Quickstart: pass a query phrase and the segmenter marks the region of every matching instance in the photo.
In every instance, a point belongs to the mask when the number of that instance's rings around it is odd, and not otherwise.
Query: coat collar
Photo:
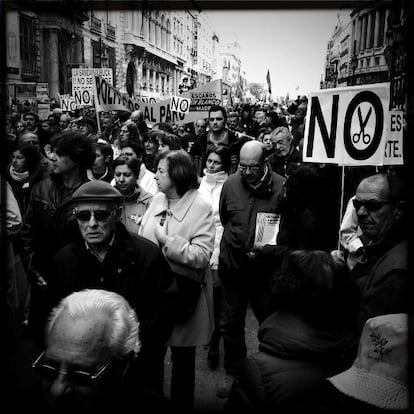
[[[154,215],[158,215],[167,212],[173,216],[174,216],[176,220],[181,222],[187,213],[189,209],[193,203],[198,194],[197,189],[192,189],[187,191],[171,209],[168,208],[168,201],[164,193],[158,193],[154,198],[153,203],[157,198],[157,207],[155,210]]]

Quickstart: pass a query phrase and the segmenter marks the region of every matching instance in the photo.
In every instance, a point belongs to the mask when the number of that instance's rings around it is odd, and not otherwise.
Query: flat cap
[[[85,183],[80,186],[74,193],[72,197],[72,201],[81,201],[85,200],[98,201],[110,201],[119,202],[122,200],[122,196],[120,192],[110,184],[101,180],[94,180]]]

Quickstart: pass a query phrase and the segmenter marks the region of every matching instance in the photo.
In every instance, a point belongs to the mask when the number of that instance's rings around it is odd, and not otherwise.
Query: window
[[[37,53],[38,49],[36,44],[37,34],[37,23],[36,19],[25,15],[20,15],[20,47],[22,71],[22,76],[23,80],[33,80],[38,76]]]

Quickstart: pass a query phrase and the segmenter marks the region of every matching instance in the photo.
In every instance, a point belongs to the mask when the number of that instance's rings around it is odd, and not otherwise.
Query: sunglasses
[[[378,201],[372,200],[362,201],[357,199],[353,199],[353,205],[356,211],[360,211],[359,210],[362,206],[369,212],[373,212],[377,211],[383,207],[386,204],[390,203],[390,201]]]
[[[108,211],[106,210],[97,210],[93,211],[85,210],[82,211],[74,210],[73,214],[74,213],[78,221],[83,222],[89,222],[92,216],[93,215],[96,221],[100,222],[104,222],[108,220],[108,219],[112,213],[113,210]]]
[[[56,380],[59,375],[64,375],[67,381],[74,385],[83,386],[89,386],[102,375],[109,366],[113,361],[113,359],[110,360],[97,371],[93,373],[85,371],[77,370],[61,370],[54,366],[43,362],[45,358],[45,354],[43,351],[38,358],[33,362],[32,367],[37,373],[41,377],[45,380],[52,382]]]

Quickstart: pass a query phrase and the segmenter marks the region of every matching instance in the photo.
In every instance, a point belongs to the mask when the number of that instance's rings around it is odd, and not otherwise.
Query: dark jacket
[[[342,371],[352,364],[352,359],[348,352],[354,348],[347,348],[347,337],[341,330],[314,327],[302,317],[286,311],[280,311],[271,315],[261,324],[258,332],[259,344],[259,351],[246,359],[233,386],[226,404],[225,412],[238,413],[273,413],[312,401],[312,393],[319,388],[326,378]]]
[[[196,164],[197,170],[197,174],[202,177],[203,171],[206,166],[207,154],[207,144],[208,132],[207,132],[197,137],[189,152],[193,157]],[[227,148],[229,149],[231,160],[231,167],[229,172],[230,174],[234,173],[237,169],[238,164],[239,160],[239,155],[241,144],[238,140],[234,132],[227,130],[228,136],[228,144]]]
[[[254,190],[246,184],[239,173],[230,175],[224,184],[221,194],[219,206],[220,218],[224,228],[220,249],[219,263],[220,277],[223,275],[237,281],[237,273],[247,265],[248,259],[247,254],[254,246],[257,213],[261,212],[272,213],[278,213],[278,207],[279,197],[283,187],[284,179],[279,175],[270,171],[269,169],[265,178],[260,186]]]
[[[114,241],[102,263],[87,249],[84,240],[79,236],[76,241],[64,247],[54,256],[52,266],[49,272],[49,280],[48,293],[50,307],[54,306],[60,299],[73,292],[86,288],[101,288],[116,292],[125,297],[137,313],[140,324],[140,336],[143,343],[165,343],[169,336],[175,321],[176,293],[177,295],[176,283],[168,264],[158,246],[143,237],[129,234],[123,224],[118,223]]]
[[[31,265],[39,271],[43,272],[53,256],[60,248],[74,240],[75,236],[78,232],[78,227],[73,212],[73,204],[71,200],[73,194],[80,185],[87,181],[86,176],[78,186],[71,188],[65,187],[59,177],[52,176],[38,182],[33,188],[21,235],[23,257],[26,263],[29,261],[29,257],[33,256]]]
[[[363,258],[362,262],[356,264],[352,270],[351,274],[354,278],[359,288],[362,302],[359,323],[361,332],[366,319],[385,314],[400,313],[409,313],[411,308],[408,293],[409,280],[408,265],[408,245],[406,240],[398,241],[395,238],[376,246],[366,246],[366,252]]]
[[[287,177],[293,173],[302,163],[302,155],[295,147],[293,149],[286,157],[282,157],[278,156],[276,152],[271,153],[267,159],[267,160],[272,170],[276,173],[284,177]]]

